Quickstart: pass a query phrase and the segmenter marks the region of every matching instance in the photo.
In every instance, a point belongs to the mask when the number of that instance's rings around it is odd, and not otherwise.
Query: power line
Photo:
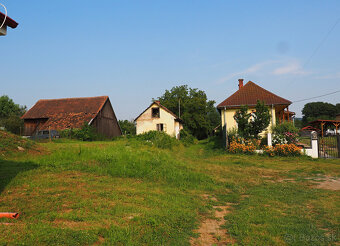
[[[322,97],[338,93],[340,92],[340,90],[339,90],[329,93],[318,96],[316,96],[308,98],[295,101],[292,102],[294,103],[308,100]]]
[[[315,49],[309,58],[307,59],[302,68],[303,68],[310,62],[313,57],[321,47],[335,28],[338,23],[340,22],[340,18],[338,18],[335,23],[324,37]]]

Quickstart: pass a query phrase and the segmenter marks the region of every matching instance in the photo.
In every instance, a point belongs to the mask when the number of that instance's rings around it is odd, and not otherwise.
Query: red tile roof
[[[9,17],[7,15],[4,25],[8,26],[12,28],[16,28],[18,25],[18,23]],[[3,20],[4,20],[6,15],[4,13],[0,12],[0,25],[2,24]]]
[[[48,119],[44,125],[39,127],[41,129],[48,129],[48,127],[55,129],[80,128],[85,122],[89,122],[96,117],[99,112],[102,108],[107,100],[108,100],[108,96],[102,96],[98,97],[71,98],[59,99],[46,99],[40,100],[29,110],[22,116],[22,119]]]
[[[216,107],[220,109],[226,107],[238,107],[242,105],[254,106],[257,102],[257,100],[264,101],[265,105],[289,105],[293,102],[278,96],[264,89],[253,82],[250,81],[242,87]]]

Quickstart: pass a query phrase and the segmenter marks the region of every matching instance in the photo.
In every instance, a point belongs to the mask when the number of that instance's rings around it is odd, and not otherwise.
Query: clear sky
[[[17,0],[0,0],[7,7],[9,15],[19,23],[17,29],[8,29],[8,35],[0,38],[0,95],[7,94],[17,103],[31,107],[38,99],[108,95],[119,119],[133,119],[149,105],[152,99],[162,95],[165,90],[177,85],[187,84],[191,87],[205,90],[209,99],[216,100],[216,105],[236,91],[239,78],[252,81],[284,98],[294,101],[335,91],[340,89],[340,22],[329,32],[340,17],[340,1],[292,0],[276,1],[168,0],[135,0],[102,0],[98,1],[76,0],[41,1]],[[340,93],[318,99],[332,103],[340,103]],[[300,115],[305,102],[293,103],[290,109]]]

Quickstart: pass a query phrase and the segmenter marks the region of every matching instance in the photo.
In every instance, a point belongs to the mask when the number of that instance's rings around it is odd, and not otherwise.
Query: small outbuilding
[[[182,120],[176,115],[168,109],[165,106],[161,105],[159,101],[155,101],[135,119],[136,125],[136,135],[141,134],[150,131],[162,131],[166,133],[171,136],[175,136],[178,140],[180,136],[180,130],[183,129]]]
[[[97,97],[70,98],[56,99],[44,99],[40,100],[29,110],[21,117],[24,119],[24,136],[35,136],[39,131],[54,130],[60,130],[80,128],[86,123],[94,127],[98,133],[110,138],[122,135],[122,133],[112,106],[108,96],[101,96]]]

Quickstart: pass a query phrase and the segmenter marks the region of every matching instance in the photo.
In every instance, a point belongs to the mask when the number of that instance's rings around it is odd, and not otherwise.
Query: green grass
[[[339,238],[340,200],[338,191],[317,189],[310,178],[320,175],[336,177],[340,176],[340,160],[313,160],[305,157],[295,158],[273,158],[257,156],[231,155],[217,148],[213,141],[203,141],[199,144],[188,147],[177,145],[169,149],[161,149],[140,140],[132,139],[119,139],[115,141],[85,142],[59,140],[51,143],[40,143],[39,147],[45,150],[46,154],[18,153],[0,159],[0,211],[20,212],[20,218],[14,221],[3,219],[0,222],[14,223],[10,225],[0,224],[1,235],[0,244],[73,245],[90,245],[94,244],[119,245],[189,245],[190,237],[197,237],[194,231],[203,219],[210,216],[213,205],[231,204],[231,213],[227,214],[224,226],[237,245],[333,245]],[[202,198],[203,193],[216,198],[217,202]]]
[[[0,130],[0,156],[4,156],[16,151],[18,151],[18,147],[24,148],[25,151],[29,150],[34,147],[34,142],[31,141],[26,139],[21,138],[21,137],[6,131]]]

